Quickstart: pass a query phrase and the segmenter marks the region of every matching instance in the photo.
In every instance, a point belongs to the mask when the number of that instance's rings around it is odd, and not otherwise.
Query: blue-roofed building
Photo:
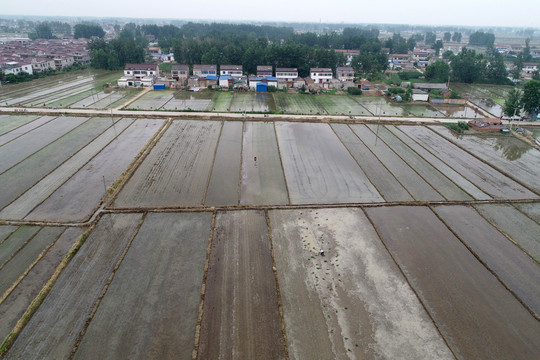
[[[219,86],[222,87],[228,88],[230,83],[234,83],[234,79],[230,76],[232,75],[221,75],[219,78]]]

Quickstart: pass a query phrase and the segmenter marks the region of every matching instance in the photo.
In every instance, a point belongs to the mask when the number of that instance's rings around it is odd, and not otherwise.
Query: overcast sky
[[[445,25],[540,27],[540,0],[452,0],[448,1],[358,0],[323,1],[317,0],[274,0],[270,1],[220,0],[161,0],[157,1],[125,0],[27,0],[9,2],[9,6],[2,6],[0,14],[19,15],[114,17],[193,19],[241,21],[258,20],[267,21],[353,23],[379,23]]]

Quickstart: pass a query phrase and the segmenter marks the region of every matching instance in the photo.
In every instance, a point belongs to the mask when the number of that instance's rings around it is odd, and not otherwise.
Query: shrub
[[[354,87],[349,87],[348,86],[347,91],[350,95],[360,95],[362,94],[362,90],[360,88]]]

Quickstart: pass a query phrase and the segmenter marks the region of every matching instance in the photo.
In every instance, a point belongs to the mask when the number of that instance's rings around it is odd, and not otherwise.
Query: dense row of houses
[[[24,72],[31,74],[48,70],[61,70],[77,62],[85,66],[91,62],[86,39],[38,39],[34,40],[26,39],[14,39],[5,41],[0,43],[0,68],[6,74],[17,74]]]
[[[326,88],[342,89],[351,86],[356,86],[353,82],[355,75],[354,69],[349,66],[337,67],[335,72],[330,68],[310,68],[310,76],[306,78],[299,77],[298,68],[276,68],[275,73],[272,65],[261,65],[257,66],[256,74],[248,76],[243,74],[243,65],[220,65],[218,70],[218,65],[198,64],[193,65],[191,74],[189,65],[183,64],[172,64],[170,77],[159,77],[158,64],[127,64],[124,70],[124,76],[118,81],[118,85],[123,87],[130,86],[151,86],[156,83],[164,84],[168,87],[176,87],[187,86],[191,88],[203,88],[211,86],[261,91],[267,91],[268,87],[284,88],[300,88],[305,87],[309,89]]]

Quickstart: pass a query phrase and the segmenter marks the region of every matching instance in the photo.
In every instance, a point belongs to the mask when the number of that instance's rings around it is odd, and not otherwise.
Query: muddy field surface
[[[29,213],[38,205],[44,201],[66,181],[130,125],[133,123],[134,119],[121,119],[82,149],[42,179],[8,206],[3,209],[0,213],[0,218],[11,219],[19,219],[25,216]]]
[[[475,109],[468,106],[452,105],[441,105],[433,104],[432,106],[438,111],[442,113],[446,116],[452,118],[479,118],[484,116]]]
[[[399,181],[394,176],[364,144],[348,126],[344,124],[331,124],[332,128],[341,141],[346,147],[381,195],[387,202],[398,201],[413,201],[412,197]]]
[[[483,200],[491,199],[491,197],[483,192],[475,185],[463,176],[450,167],[444,162],[421,146],[396,127],[392,125],[387,125],[384,127],[391,132],[402,141],[411,149],[418,154],[447,177],[459,187],[476,199]]]
[[[280,205],[289,203],[288,194],[280,158],[273,122],[246,122],[244,126],[241,183],[241,193],[240,204],[254,204],[258,205],[267,204],[275,204]]]
[[[276,104],[277,110],[282,110],[286,113],[295,114],[308,114],[315,115],[319,114],[323,115],[327,113],[325,109],[321,103],[317,101],[317,99],[315,96],[307,94],[292,94],[274,93],[274,97]]]
[[[33,220],[83,221],[91,215],[105,194],[106,190],[122,173],[163,124],[163,119],[138,119],[133,123],[113,141],[108,145],[48,198],[24,218]]]
[[[540,323],[527,310],[473,255],[427,207],[402,207],[370,208],[365,210],[381,236],[383,241],[430,314],[457,358],[476,359],[535,359],[540,351]]]
[[[40,229],[40,226],[33,226],[28,225],[24,226],[20,226],[18,229],[11,233],[0,243],[0,268],[4,266],[20,249],[24,247],[29,240],[31,240]]]
[[[77,238],[81,235],[83,230],[79,228],[68,228],[54,243],[46,252],[40,260],[31,268],[23,279],[14,287],[0,304],[0,335],[0,341],[6,338],[24,313],[32,301],[52,275]]]
[[[39,118],[38,116],[32,115],[0,115],[0,140],[3,140],[3,135],[16,129],[18,129],[27,124],[30,123]],[[25,131],[18,130],[18,134],[24,133]]]
[[[128,250],[93,318],[90,323],[75,354],[74,359],[117,359],[121,358],[142,359],[191,359],[194,342],[201,288],[212,217],[212,213],[161,213],[147,215],[143,223]]]
[[[437,206],[435,211],[473,252],[479,256],[482,260],[523,303],[540,318],[540,281],[540,266],[525,253],[483,218],[471,207],[459,206]]]
[[[233,94],[228,92],[218,92],[214,95],[213,100],[214,105],[213,111],[218,112],[228,112],[233,98]]]
[[[129,109],[136,109],[155,110],[159,109],[163,106],[170,100],[174,97],[175,91],[169,90],[161,90],[159,91],[151,91],[145,94],[126,107]]]
[[[93,118],[55,141],[51,143],[13,167],[0,175],[0,181],[5,191],[0,192],[0,208],[2,208],[10,203],[49,173],[85,146],[112,125],[110,119],[100,118]]]
[[[390,132],[385,126],[379,128],[378,134],[379,138],[385,142],[396,154],[412,168],[439,193],[447,200],[472,200],[472,198],[460,188],[453,183],[450,179],[445,176],[409,147],[398,138]],[[376,125],[367,125],[373,132],[377,132]]]
[[[59,117],[19,137],[0,147],[0,151],[2,155],[0,158],[0,174],[26,158],[28,156],[62,136],[88,120],[88,118],[79,118]]]
[[[42,117],[36,118],[32,121],[23,125],[0,136],[0,146],[6,144],[43,125],[56,118],[52,116],[44,116]]]
[[[336,115],[371,115],[371,113],[361,105],[352,97],[348,96],[332,95],[327,95],[321,94],[317,96],[317,100],[324,108],[329,114]]]
[[[271,246],[264,212],[256,211],[237,211],[217,214],[208,270],[199,344],[199,359],[285,359],[285,348],[279,313],[275,279],[272,267]]]
[[[475,205],[476,209],[488,220],[500,230],[506,234],[540,264],[540,225],[535,222],[518,210],[510,205],[504,205]]]
[[[207,191],[204,204],[208,206],[237,205],[239,201],[239,182],[241,162],[243,126],[243,122],[224,122],[216,152],[215,158]]]
[[[514,178],[538,192],[540,192],[540,152],[525,142],[510,136],[487,136],[459,135],[454,133],[448,128],[441,126],[431,126],[429,127],[452,142],[487,161],[500,170],[510,175]]]
[[[8,353],[4,359],[46,359],[63,359],[68,358],[99,296],[132,235],[137,228],[142,217],[140,214],[108,214],[103,216],[95,229],[87,239],[84,244],[64,270],[39,308],[19,336]]]
[[[276,123],[277,137],[288,187],[291,203],[295,204],[318,203],[329,203],[378,202],[384,200],[348,151],[328,125],[324,124]]]
[[[384,358],[431,359],[453,359],[452,354],[378,237],[375,231],[361,209],[282,210],[269,212],[276,265],[283,306],[289,353],[291,359],[340,359],[351,358],[374,359]],[[320,248],[325,250],[324,257],[319,254]]]
[[[351,128],[360,139],[386,167],[401,183],[416,200],[429,201],[437,201],[444,200],[443,196],[440,194],[417,173],[377,136],[377,128],[374,133],[366,125],[351,125]]]
[[[17,226],[9,225],[0,225],[0,244],[8,237],[18,228]]]
[[[444,161],[450,166],[487,193],[496,198],[509,199],[529,199],[538,198],[535,194],[528,190],[518,183],[504,175],[492,167],[474,157],[449,141],[439,136],[434,136],[434,132],[425,127],[399,126],[398,128],[412,138],[425,148]]]
[[[163,136],[145,159],[119,194],[114,203],[116,207],[175,206],[201,206],[210,173],[222,124],[221,122],[209,121],[204,122],[187,120],[185,121],[173,121]]]
[[[275,110],[276,106],[274,102],[274,99],[271,93],[253,93],[238,93],[234,94],[230,107],[230,112],[267,112],[270,110]]]
[[[530,218],[540,224],[540,203],[525,203],[523,204],[514,204],[514,206],[525,214]]]
[[[11,286],[25,273],[38,258],[43,251],[54,242],[55,242],[65,229],[62,227],[43,227],[35,235],[6,262],[0,267],[0,295],[6,293]]]

